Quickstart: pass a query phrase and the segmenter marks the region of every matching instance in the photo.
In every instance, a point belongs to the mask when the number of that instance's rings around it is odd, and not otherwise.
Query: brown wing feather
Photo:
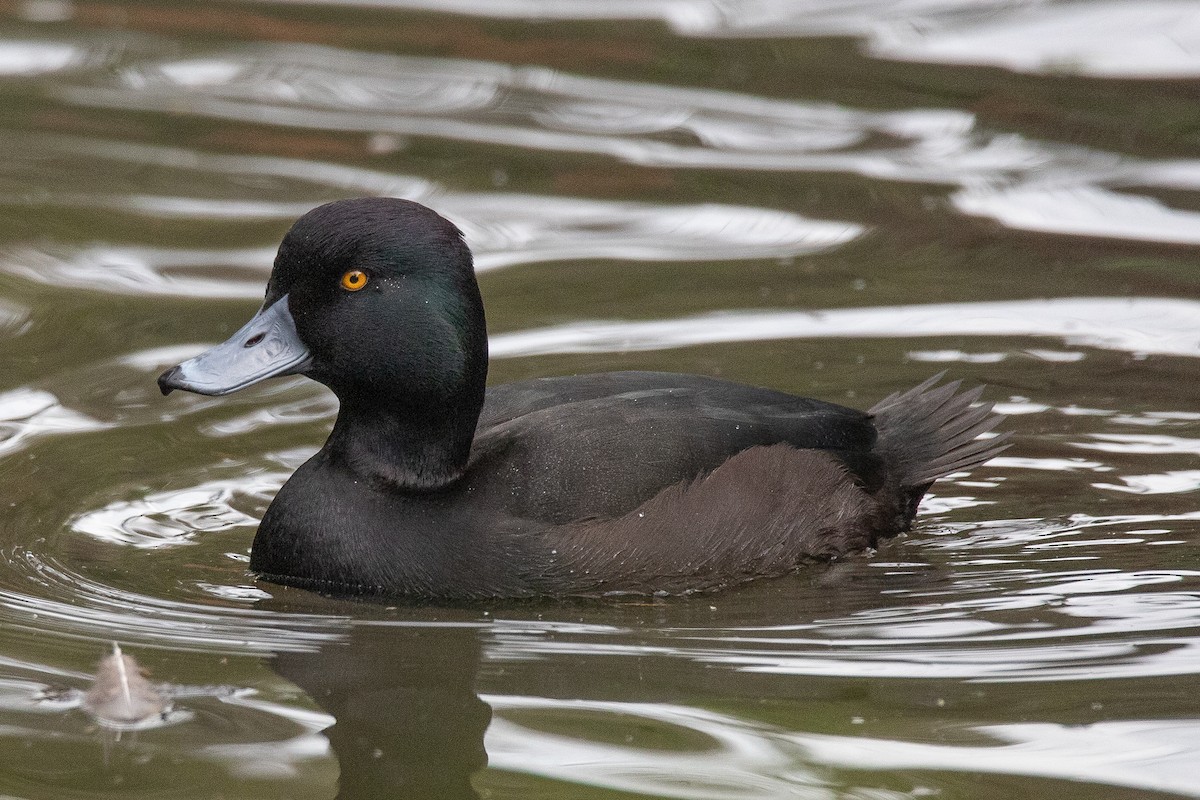
[[[822,452],[775,445],[744,450],[704,477],[670,486],[626,515],[616,519],[581,522],[560,529],[554,568],[573,587],[569,594],[645,592],[647,585],[667,594],[715,590],[758,577],[785,575],[804,562],[828,559],[873,545],[881,520],[876,502],[848,476],[839,461]]]

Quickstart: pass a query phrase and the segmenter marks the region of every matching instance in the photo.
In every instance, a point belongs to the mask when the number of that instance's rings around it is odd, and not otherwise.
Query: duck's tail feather
[[[903,488],[917,491],[917,501],[932,482],[951,473],[980,465],[1009,447],[1007,432],[980,439],[980,435],[989,433],[1003,420],[1003,416],[993,412],[993,403],[976,404],[983,391],[983,385],[960,393],[961,380],[940,386],[935,386],[944,376],[943,372],[904,392],[891,395],[868,410],[874,417],[879,436],[876,449],[884,458],[895,481]]]

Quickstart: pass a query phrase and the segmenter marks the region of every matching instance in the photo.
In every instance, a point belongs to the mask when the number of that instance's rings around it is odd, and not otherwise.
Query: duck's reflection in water
[[[407,626],[355,624],[348,641],[324,644],[318,652],[280,654],[272,664],[278,674],[297,685],[338,722],[324,731],[340,764],[339,799],[350,800],[385,798],[432,800],[475,800],[470,776],[488,764],[483,739],[491,718],[491,708],[476,695],[475,682],[480,655],[479,631],[473,626]]]

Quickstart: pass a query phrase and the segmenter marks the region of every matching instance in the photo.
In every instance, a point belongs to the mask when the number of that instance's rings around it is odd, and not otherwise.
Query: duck
[[[980,400],[983,386],[967,390],[939,375],[880,401],[866,411],[703,375],[626,371],[538,378],[487,387],[488,345],[484,308],[469,248],[457,226],[422,204],[394,197],[338,200],[310,210],[293,224],[281,241],[258,313],[226,341],[162,373],[157,382],[164,396],[174,390],[221,396],[278,376],[303,375],[328,387],[340,404],[326,443],[286,481],[265,512],[252,542],[249,568],[266,581],[337,596],[443,601],[690,594],[725,589],[870,549],[910,528],[923,495],[937,479],[977,467],[1007,447],[1007,434],[994,432],[1002,417]]]

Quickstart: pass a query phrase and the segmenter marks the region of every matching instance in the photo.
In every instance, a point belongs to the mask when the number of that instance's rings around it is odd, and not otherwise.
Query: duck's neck
[[[467,465],[482,398],[479,404],[451,404],[435,411],[383,405],[376,402],[356,402],[343,399],[337,421],[324,449],[331,459],[363,478],[405,491],[431,491],[447,486],[461,477]]]
[[[383,317],[375,320],[362,340],[363,347],[334,349],[325,361],[319,358],[307,374],[328,386],[340,399],[339,415],[325,448],[325,455],[358,476],[400,491],[433,491],[459,480],[467,468],[474,434],[486,392],[488,348],[484,310],[467,248],[455,231],[440,251],[424,254],[425,260],[440,258],[444,262],[414,274]]]

